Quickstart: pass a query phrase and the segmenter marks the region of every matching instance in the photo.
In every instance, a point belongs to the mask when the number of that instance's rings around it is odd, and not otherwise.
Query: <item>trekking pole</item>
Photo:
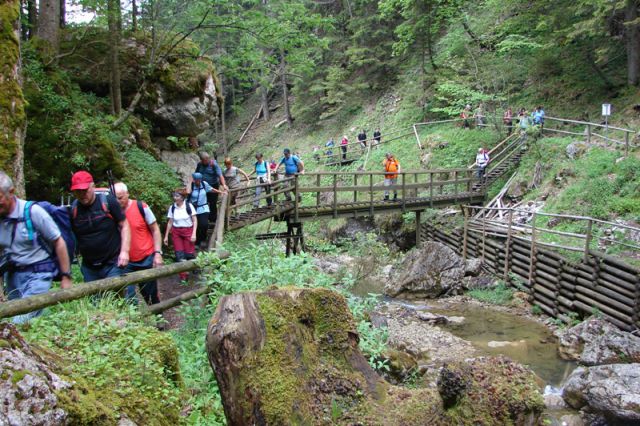
[[[107,173],[108,183],[109,189],[111,193],[114,197],[116,196],[115,187],[115,183],[113,175],[111,170],[107,170],[106,175]]]

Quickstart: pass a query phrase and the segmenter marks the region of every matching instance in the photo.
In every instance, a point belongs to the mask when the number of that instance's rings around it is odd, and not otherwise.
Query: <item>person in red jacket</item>
[[[115,184],[116,197],[126,217],[131,233],[131,241],[129,255],[129,262],[126,269],[126,273],[158,267],[163,264],[162,251],[162,236],[155,216],[147,204],[141,201],[130,199],[127,186],[121,182]],[[157,280],[139,284],[141,294],[148,305],[159,303]],[[131,300],[136,300],[135,286],[131,285],[126,288],[125,297]]]

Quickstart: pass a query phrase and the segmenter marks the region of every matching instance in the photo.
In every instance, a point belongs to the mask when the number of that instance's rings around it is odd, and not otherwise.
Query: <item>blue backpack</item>
[[[31,217],[31,207],[36,204],[45,210],[51,217],[57,225],[66,244],[70,263],[74,262],[76,250],[76,242],[75,237],[72,231],[70,214],[68,206],[57,206],[45,201],[36,202],[28,201],[25,205],[24,218],[29,240],[33,242],[35,230]],[[44,241],[38,238],[40,245],[47,251],[54,262],[58,264],[57,256],[54,250]],[[54,279],[59,281],[61,277],[58,275]]]

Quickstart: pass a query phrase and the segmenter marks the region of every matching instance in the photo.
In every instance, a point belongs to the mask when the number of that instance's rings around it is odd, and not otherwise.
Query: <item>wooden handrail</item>
[[[610,130],[616,130],[625,132],[633,134],[638,133],[630,129],[620,128],[621,127],[616,127],[609,125],[605,125],[598,123],[587,122],[578,120],[560,118],[556,117],[551,117],[547,116],[544,121],[548,120],[574,124],[579,125],[588,125],[596,127],[606,128]]]

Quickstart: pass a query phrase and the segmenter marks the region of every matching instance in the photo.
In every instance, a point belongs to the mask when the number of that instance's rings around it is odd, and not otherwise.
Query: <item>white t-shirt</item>
[[[177,204],[170,205],[167,216],[169,219],[173,219],[173,227],[180,228],[188,228],[193,226],[193,222],[192,217],[188,214],[187,207],[186,201],[180,208]],[[196,214],[196,210],[194,206],[190,203],[189,203],[191,214],[194,215]]]

